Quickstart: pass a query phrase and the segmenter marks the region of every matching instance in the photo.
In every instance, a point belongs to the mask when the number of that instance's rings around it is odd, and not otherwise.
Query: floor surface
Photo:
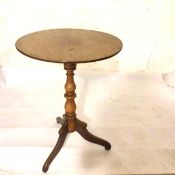
[[[76,133],[70,134],[63,148],[51,165],[47,175],[53,175],[61,174],[72,175],[76,174],[91,175],[137,174],[156,174],[175,173],[175,105],[175,93],[174,89],[169,87],[163,82],[161,74],[155,73],[142,73],[124,74],[116,72],[112,72],[107,74],[100,72],[89,72],[77,71],[76,77],[77,87],[77,96],[76,100],[77,104],[77,117],[88,123],[88,129],[98,136],[107,139],[112,145],[112,149],[108,152],[102,147],[85,141]],[[55,118],[64,112],[64,83],[65,79],[64,72],[60,72],[60,77],[53,77],[51,72],[47,77],[38,78],[42,75],[38,75],[32,78],[28,77],[23,79],[18,75],[19,79],[9,80],[6,86],[0,89],[0,94],[1,98],[0,105],[0,175],[18,175],[22,174],[31,175],[40,175],[43,164],[56,142],[58,135],[58,131],[59,127],[56,123]]]

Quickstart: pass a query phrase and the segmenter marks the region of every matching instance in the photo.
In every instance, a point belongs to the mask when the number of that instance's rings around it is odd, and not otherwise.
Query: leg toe
[[[109,143],[108,142],[105,146],[106,151],[107,150],[110,150],[111,148],[111,144]]]
[[[42,171],[45,173],[47,172],[49,167],[48,166],[46,163],[43,165]]]

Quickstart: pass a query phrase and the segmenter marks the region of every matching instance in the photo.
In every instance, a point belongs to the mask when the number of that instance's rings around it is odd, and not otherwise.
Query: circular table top
[[[24,36],[17,40],[16,45],[17,50],[23,54],[32,58],[44,61],[52,62],[65,63],[83,63],[96,61],[106,59],[111,57],[117,54],[122,48],[122,42],[116,37],[107,33],[90,30],[76,29],[53,29],[49,30],[45,30],[37,32],[32,33]]]

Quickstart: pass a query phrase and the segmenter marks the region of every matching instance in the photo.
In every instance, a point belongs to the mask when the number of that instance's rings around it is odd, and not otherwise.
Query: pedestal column
[[[76,108],[76,104],[74,98],[75,100],[76,95],[75,91],[76,87],[74,80],[74,71],[76,68],[76,64],[74,63],[64,63],[64,69],[68,72],[66,73],[67,77],[67,78],[65,86],[65,90],[66,92],[64,96],[66,99],[65,108],[65,112],[64,117],[67,119],[68,123],[68,131],[70,132],[74,132],[76,127],[75,125],[76,113],[75,114]]]

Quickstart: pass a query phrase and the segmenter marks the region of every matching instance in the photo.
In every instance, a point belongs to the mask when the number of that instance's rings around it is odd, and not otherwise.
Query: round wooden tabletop
[[[107,33],[90,30],[76,29],[52,29],[50,30],[45,30],[37,32],[32,33],[24,36],[17,40],[16,45],[17,50],[23,54],[32,58],[44,61],[52,62],[65,63],[83,63],[97,61],[109,58],[117,54],[122,48],[122,42],[116,37]]]

